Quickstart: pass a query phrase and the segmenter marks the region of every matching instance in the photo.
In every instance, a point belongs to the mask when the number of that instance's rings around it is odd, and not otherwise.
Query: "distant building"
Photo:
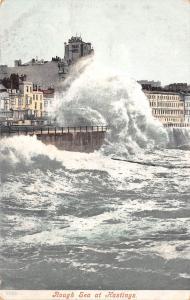
[[[52,61],[57,62],[61,61],[61,58],[58,56],[54,56],[56,57],[52,57]]]
[[[19,60],[15,60],[14,63],[14,65],[15,67],[22,66],[22,60],[20,58]]]
[[[72,36],[71,39],[68,40],[68,43],[65,43],[65,52],[64,59],[68,64],[69,65],[76,62],[79,59],[88,55],[93,54],[94,51],[91,45],[91,43],[82,41],[82,39],[83,38],[75,36],[77,37]]]
[[[59,74],[59,78],[61,79],[65,79],[67,76],[69,72],[69,66],[66,60],[62,59],[62,60],[58,62],[58,66],[59,70],[58,72]]]
[[[56,58],[60,60],[58,60],[58,65],[59,71],[58,71],[60,80],[61,79],[65,79],[67,76],[69,72],[69,66],[75,63],[80,59],[87,56],[92,55],[94,52],[91,43],[87,42],[87,43],[83,41],[81,37],[76,37],[78,36],[75,37],[70,37],[72,38],[68,40],[68,43],[65,43],[65,52],[64,59],[62,59]]]
[[[0,65],[0,80],[1,80],[6,77],[8,77],[8,66],[6,65]]]
[[[29,60],[28,65],[42,65],[47,62],[44,61],[44,59],[39,60],[37,57],[35,58],[33,58],[30,62]]]
[[[190,94],[185,94],[184,97],[185,114],[185,123],[190,123]]]
[[[184,123],[185,119],[184,117],[185,115],[185,109],[184,105],[183,96],[179,93],[175,92],[155,91],[144,91],[149,101],[150,107],[151,107],[153,116],[159,120],[164,124],[173,123],[177,124],[182,123]]]
[[[154,90],[162,88],[161,87],[161,83],[160,81],[156,81],[150,80],[152,81],[146,80],[139,80],[138,82],[142,87],[142,89],[150,90]]]
[[[188,87],[187,83],[171,83],[173,84],[166,85],[164,88],[165,90],[173,92],[186,92],[188,91]]]

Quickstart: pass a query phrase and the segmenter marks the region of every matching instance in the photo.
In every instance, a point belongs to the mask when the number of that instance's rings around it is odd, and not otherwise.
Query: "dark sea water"
[[[190,216],[190,152],[176,149],[163,149],[145,152],[138,159],[146,165],[122,161],[115,161],[101,152],[89,154],[60,151],[52,146],[47,146],[33,138],[27,137],[16,137],[1,141],[1,192],[0,196],[1,214],[1,257],[0,264],[2,289],[189,289],[190,283],[190,228],[189,224]],[[150,166],[153,162],[158,166]]]

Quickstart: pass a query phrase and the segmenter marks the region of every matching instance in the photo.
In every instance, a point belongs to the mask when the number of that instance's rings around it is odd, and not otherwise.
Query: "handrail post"
[[[62,128],[62,135],[63,133],[63,126]]]
[[[49,134],[49,126],[48,128],[48,136]]]
[[[86,133],[87,131],[87,125],[86,127]]]
[[[68,134],[69,132],[69,126],[68,128]]]
[[[55,128],[55,136],[56,134],[56,126]]]
[[[42,127],[41,129],[41,136],[42,134]]]

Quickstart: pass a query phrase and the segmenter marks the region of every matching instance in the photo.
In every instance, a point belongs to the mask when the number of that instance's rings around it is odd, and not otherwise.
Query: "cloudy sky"
[[[162,1],[158,0],[4,0],[0,7],[0,46],[1,52],[0,63],[11,65],[15,59],[21,58],[25,61],[37,56],[40,58],[50,59],[54,55],[64,56],[64,43],[71,35],[80,34],[84,40],[92,42],[98,59],[103,63],[125,71],[133,77],[137,79],[149,79],[160,80],[164,83],[173,82],[190,82],[190,1],[186,0],[166,0]]]

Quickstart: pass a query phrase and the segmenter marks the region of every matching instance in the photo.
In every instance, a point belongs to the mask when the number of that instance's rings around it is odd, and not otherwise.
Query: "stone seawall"
[[[66,133],[54,135],[55,134],[43,135],[37,135],[37,138],[46,144],[50,144],[55,145],[58,149],[70,151],[85,152],[92,152],[96,150],[100,149],[104,142],[105,138],[105,132],[69,132],[71,133]]]
[[[107,128],[106,126],[92,126],[86,127],[88,126],[81,127],[75,128],[77,127],[66,127],[62,128],[50,127],[45,127],[41,128],[37,127],[19,127],[21,126],[13,127],[8,127],[8,126],[0,130],[0,136],[1,138],[5,137],[9,137],[17,135],[24,135],[35,136],[44,143],[48,145],[50,144],[55,146],[61,150],[81,152],[85,152],[89,153],[94,151],[100,149],[103,144],[104,144]]]

